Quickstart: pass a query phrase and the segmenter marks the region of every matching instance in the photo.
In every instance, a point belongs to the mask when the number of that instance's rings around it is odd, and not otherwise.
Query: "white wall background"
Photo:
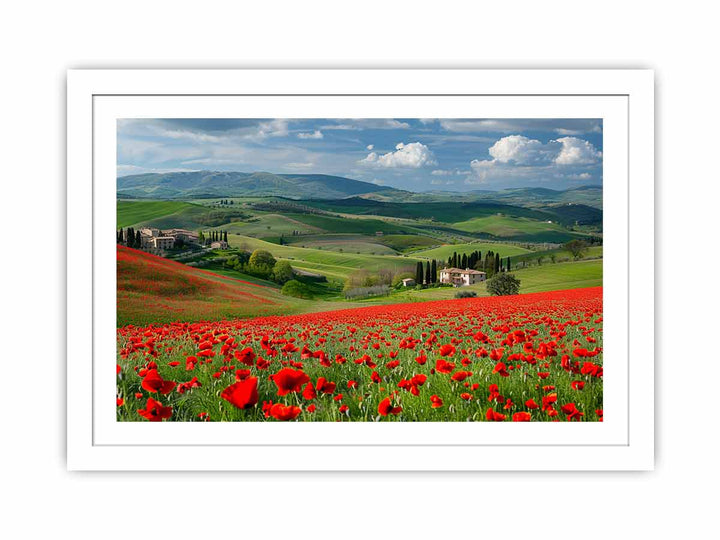
[[[1,238],[19,250],[11,256],[4,247],[2,262],[0,411],[2,415],[0,494],[0,522],[7,538],[82,537],[108,538],[321,537],[425,536],[439,539],[463,537],[514,538],[710,537],[717,509],[718,339],[716,327],[716,279],[703,287],[702,276],[710,276],[717,235],[717,17],[706,2],[671,3],[614,1],[425,2],[273,2],[261,3],[126,0],[122,2],[15,2],[4,4],[0,40],[4,75],[0,86]],[[330,66],[501,67],[647,67],[657,69],[657,436],[657,469],[652,473],[352,475],[316,474],[68,474],[64,467],[64,196],[64,71],[71,67],[281,67]],[[452,455],[428,453],[428,461],[453,459]]]

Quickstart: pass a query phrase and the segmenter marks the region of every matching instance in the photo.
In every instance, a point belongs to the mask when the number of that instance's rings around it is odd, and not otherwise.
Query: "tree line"
[[[449,267],[464,269],[472,269],[485,272],[488,278],[497,273],[511,271],[511,264],[510,257],[501,258],[499,253],[496,253],[490,250],[486,253],[484,259],[480,250],[476,250],[469,254],[459,254],[455,252],[448,258],[447,263]]]

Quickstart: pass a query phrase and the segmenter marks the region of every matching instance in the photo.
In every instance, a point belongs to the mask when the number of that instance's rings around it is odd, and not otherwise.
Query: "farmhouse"
[[[406,279],[402,279],[402,282],[404,287],[408,287],[415,286],[416,284],[415,280],[412,278],[404,278]]]
[[[210,244],[210,248],[217,249],[227,249],[228,247],[228,243],[224,241],[215,241]]]
[[[451,284],[457,287],[470,285],[486,280],[486,273],[472,269],[445,268],[440,270],[440,282],[443,283]]]
[[[148,246],[158,250],[165,250],[174,248],[175,241],[174,237],[164,236],[151,237],[151,238]]]

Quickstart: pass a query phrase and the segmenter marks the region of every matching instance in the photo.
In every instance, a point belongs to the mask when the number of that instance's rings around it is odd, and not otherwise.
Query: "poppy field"
[[[603,421],[602,287],[531,294],[376,306],[300,315],[199,322],[181,322],[120,327],[117,331],[117,421]]]

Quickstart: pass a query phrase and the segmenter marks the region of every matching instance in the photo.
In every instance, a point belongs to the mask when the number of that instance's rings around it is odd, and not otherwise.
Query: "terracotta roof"
[[[455,273],[466,274],[470,274],[474,275],[485,274],[485,272],[479,271],[472,269],[467,269],[463,270],[458,268],[445,268],[440,271],[444,272]]]

